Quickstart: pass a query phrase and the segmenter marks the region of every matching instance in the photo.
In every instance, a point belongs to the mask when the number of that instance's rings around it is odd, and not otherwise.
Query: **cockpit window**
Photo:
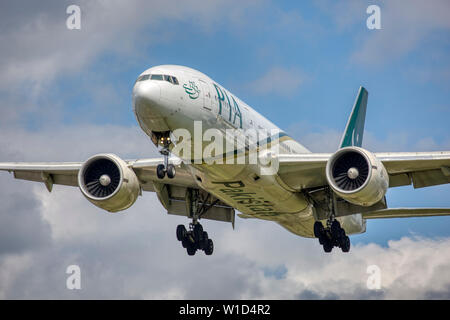
[[[177,78],[172,76],[171,79],[172,77],[172,83],[176,85],[180,84],[179,83],[177,79]]]
[[[151,80],[163,80],[163,75],[159,74],[152,74],[151,76]]]
[[[178,85],[179,83],[176,77],[170,76],[171,75],[152,74],[153,75],[148,74],[146,75],[142,75],[137,78],[136,82],[142,81],[150,79],[152,80],[167,81],[173,84]]]
[[[164,75],[164,80],[176,85],[178,85],[178,81],[177,78],[169,75]]]
[[[149,74],[145,75],[142,75],[137,78],[136,82],[147,80],[151,77],[150,76]]]

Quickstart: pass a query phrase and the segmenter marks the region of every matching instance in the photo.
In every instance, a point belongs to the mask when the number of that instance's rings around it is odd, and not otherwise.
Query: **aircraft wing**
[[[12,172],[15,178],[25,180],[40,182],[44,183],[50,192],[54,184],[78,187],[78,182],[77,175],[83,163],[79,162],[6,162],[0,163],[0,171],[5,171]],[[178,158],[171,158],[169,162],[175,165],[177,173],[174,179],[169,179],[166,177],[162,180],[158,179],[156,175],[156,166],[163,163],[163,158],[156,158],[152,159],[129,160],[125,161],[135,172],[139,180],[144,191],[156,191],[152,182],[156,181],[160,183],[187,186],[196,186],[195,181],[186,168]]]
[[[45,183],[50,192],[54,183],[57,184],[71,186],[78,186],[77,177],[78,172],[82,164],[81,162],[63,162],[59,163],[51,162],[5,162],[0,164],[0,171],[7,171],[14,174],[15,179],[20,179]]]
[[[208,219],[229,222],[234,226],[235,213],[233,208],[208,194],[205,190],[200,190],[194,179],[187,168],[179,158],[173,157],[168,161],[176,167],[176,176],[171,180],[167,176],[163,179],[159,179],[156,175],[156,169],[157,165],[164,163],[163,158],[128,160],[124,162],[135,172],[140,184],[142,190],[147,191],[155,192],[162,205],[166,209],[168,214],[186,216],[190,217],[190,213],[187,211],[186,196],[190,190],[195,189],[199,190],[201,198],[200,204],[205,203],[211,207],[206,213],[202,215],[202,219]],[[23,162],[0,163],[0,171],[7,171],[13,173],[15,178],[19,179],[44,183],[48,190],[51,191],[54,184],[78,187],[78,173],[84,162],[35,162],[31,163]]]
[[[374,153],[377,158],[383,163],[389,175],[390,187],[402,186],[412,184],[415,188],[419,188],[436,185],[450,183],[450,151],[442,151],[440,152],[406,152],[384,153]],[[279,164],[279,175],[286,184],[297,190],[314,188],[327,185],[325,170],[326,164],[328,160],[332,155],[327,153],[313,153],[309,154],[283,154],[278,156]]]
[[[387,209],[377,210],[375,211],[362,213],[363,218],[368,219],[373,219],[396,218],[418,217],[441,216],[446,216],[450,215],[450,208],[389,208]]]
[[[375,156],[380,159],[388,172],[390,176],[390,187],[400,186],[413,184],[414,188],[419,188],[443,184],[450,183],[450,151],[443,151],[441,152],[417,152],[413,153],[409,152],[401,153],[375,153]]]

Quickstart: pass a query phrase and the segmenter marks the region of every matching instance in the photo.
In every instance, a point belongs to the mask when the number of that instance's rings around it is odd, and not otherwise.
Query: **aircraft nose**
[[[133,104],[136,110],[144,108],[148,108],[157,109],[160,101],[161,95],[161,90],[160,86],[157,82],[153,81],[140,81],[135,84],[133,91]]]
[[[148,133],[155,131],[167,131],[169,129],[165,120],[165,113],[166,109],[161,101],[161,89],[160,85],[157,81],[147,80],[145,81],[137,81],[134,87],[132,95],[133,99],[133,108],[138,121],[143,129]]]

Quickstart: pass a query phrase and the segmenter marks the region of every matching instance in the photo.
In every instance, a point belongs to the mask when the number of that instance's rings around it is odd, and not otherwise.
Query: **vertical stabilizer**
[[[361,147],[363,138],[365,120],[366,112],[368,97],[368,92],[362,85],[359,89],[352,111],[347,123],[345,130],[340,143],[340,148],[351,146]]]

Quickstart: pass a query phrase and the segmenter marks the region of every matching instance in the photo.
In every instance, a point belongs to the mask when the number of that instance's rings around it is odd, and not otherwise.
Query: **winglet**
[[[351,146],[361,147],[363,138],[365,120],[366,112],[368,97],[368,92],[362,85],[359,89],[352,111],[347,123],[344,134],[343,134],[340,145],[340,148]]]

